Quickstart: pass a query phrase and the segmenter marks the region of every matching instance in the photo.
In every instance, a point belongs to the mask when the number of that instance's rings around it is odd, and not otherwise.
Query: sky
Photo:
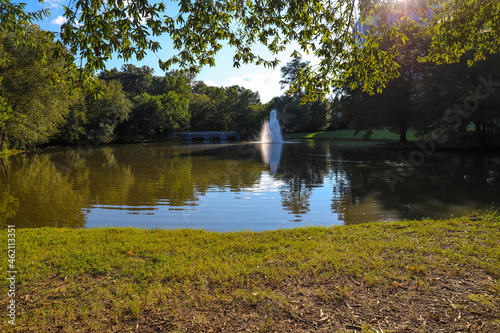
[[[266,103],[274,97],[283,95],[286,91],[281,89],[279,82],[281,78],[280,67],[284,66],[292,59],[289,52],[285,52],[272,57],[263,46],[256,46],[255,50],[262,56],[268,60],[273,60],[275,56],[281,63],[274,69],[269,69],[251,64],[249,65],[242,65],[238,68],[234,68],[232,58],[234,52],[228,47],[224,47],[218,54],[215,59],[216,66],[203,68],[201,72],[197,75],[196,79],[204,82],[210,86],[216,86],[225,87],[234,85],[238,85],[259,93],[262,102]],[[63,6],[68,4],[70,0],[45,0],[43,4],[35,0],[28,1],[27,11],[34,11],[49,7],[52,16],[36,23],[43,29],[51,31],[58,32],[61,25],[65,22]],[[166,60],[175,53],[171,50],[171,44],[168,36],[158,39],[163,48],[157,54],[149,53],[142,61],[132,60],[128,62],[138,66],[147,65],[155,70],[155,75],[160,76],[164,73],[158,66],[158,59]],[[107,69],[111,69],[115,67],[119,69],[124,63],[122,59],[115,58],[107,62]],[[313,56],[304,56],[303,60],[314,62]]]

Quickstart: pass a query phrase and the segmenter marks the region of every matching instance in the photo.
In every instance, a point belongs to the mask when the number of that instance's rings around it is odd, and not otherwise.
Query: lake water
[[[17,227],[103,227],[114,226],[154,228],[200,228],[219,231],[244,230],[264,230],[312,225],[332,225],[429,217],[442,218],[463,214],[475,209],[487,209],[500,203],[500,154],[450,153],[434,153],[412,169],[403,163],[410,158],[410,152],[371,150],[366,142],[308,141],[277,144],[239,143],[202,143],[198,144],[178,143],[123,145],[46,150],[36,153],[8,157],[0,160],[0,225],[13,224]]]

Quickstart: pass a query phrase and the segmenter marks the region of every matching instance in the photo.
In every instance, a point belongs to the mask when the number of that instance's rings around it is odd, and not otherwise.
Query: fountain
[[[269,121],[265,121],[262,128],[260,136],[260,141],[264,143],[282,143],[282,137],[279,122],[277,118],[276,110],[271,110],[270,117]]]
[[[265,121],[262,128],[260,135],[261,151],[263,160],[266,164],[270,166],[271,172],[272,174],[276,173],[280,158],[281,154],[282,146],[282,137],[279,122],[276,114],[276,110],[272,110],[271,112],[269,121]]]

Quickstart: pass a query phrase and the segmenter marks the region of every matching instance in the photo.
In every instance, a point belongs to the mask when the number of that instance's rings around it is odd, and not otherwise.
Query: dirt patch
[[[453,272],[447,275],[429,273],[422,280],[415,280],[402,284],[396,281],[379,283],[370,287],[365,283],[338,277],[329,282],[315,282],[313,278],[301,281],[285,280],[282,287],[273,291],[274,297],[264,297],[255,302],[213,302],[203,305],[199,304],[191,305],[186,302],[185,306],[172,306],[170,311],[157,312],[153,310],[144,314],[136,320],[129,320],[110,328],[109,332],[500,332],[500,303],[493,279],[483,272]]]

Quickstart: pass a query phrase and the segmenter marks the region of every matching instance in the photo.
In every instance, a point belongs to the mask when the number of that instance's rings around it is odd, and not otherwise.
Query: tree
[[[190,95],[190,88],[187,77],[178,71],[167,72],[164,77],[151,76],[143,71],[139,77],[148,78],[147,80],[140,80],[143,84],[139,94],[133,98],[133,107],[129,120],[120,127],[119,132],[124,137],[128,136],[145,135],[151,137],[155,135],[162,135],[187,129],[189,122],[189,116],[188,107]],[[114,76],[124,77],[121,72],[116,72]]]
[[[231,131],[235,130],[239,131],[243,134],[256,134],[260,129],[264,117],[263,112],[265,110],[261,103],[259,94],[243,87],[238,86],[224,87],[210,87],[200,81],[193,85],[189,108],[191,118],[190,129],[193,131]]]
[[[140,95],[135,97],[133,101],[134,105],[132,112],[132,122],[136,126],[139,133],[146,135],[150,137],[155,134],[159,134],[163,119],[162,115],[163,107],[160,96],[152,96],[146,93]]]
[[[297,81],[299,77],[301,72],[305,70],[310,63],[311,62],[304,62],[301,57],[295,58],[285,66],[280,68],[282,80],[280,80],[281,90],[292,85]],[[296,84],[296,87],[293,96],[297,98],[301,98],[306,94],[306,90]]]
[[[127,98],[122,89],[121,84],[117,81],[106,82],[101,79],[93,90],[86,93],[85,100],[88,121],[86,125],[86,131],[90,139],[99,142],[111,142],[115,129],[119,124],[127,119],[131,110],[132,104]]]
[[[487,55],[495,54],[500,52],[500,45],[498,42],[500,35],[500,26],[499,21],[500,5],[500,1],[478,0],[459,0],[455,1],[426,1],[427,6],[431,8],[433,13],[428,22],[428,26],[432,37],[432,42],[428,56],[424,59],[438,64],[455,63],[459,62],[462,56],[469,52],[470,57],[467,64],[470,66],[481,60],[485,60]]]
[[[410,20],[402,23],[402,31],[408,38],[395,61],[399,67],[400,76],[389,81],[379,95],[371,95],[363,90],[364,83],[354,79],[341,90],[343,111],[349,120],[351,127],[356,131],[367,130],[369,135],[373,129],[386,128],[395,133],[400,134],[399,142],[407,142],[407,133],[414,120],[412,113],[411,97],[413,93],[414,81],[420,79],[429,65],[419,61],[426,53],[430,43],[430,38],[422,24],[414,21]],[[381,50],[388,50],[392,49],[392,41],[389,36],[381,35],[382,42]],[[388,12],[378,19],[377,24],[391,21],[396,13]],[[372,27],[365,27],[368,31]]]
[[[381,94],[371,95],[359,89],[348,92],[341,98],[341,111],[349,123],[350,127],[356,132],[366,130],[368,138],[374,129],[388,128],[392,132],[400,134],[399,142],[407,142],[407,132],[412,124],[411,105],[409,104],[412,86],[409,82],[402,77],[391,81]]]
[[[304,102],[304,98],[308,93],[306,89],[296,85],[296,90],[288,96],[284,96],[279,98],[275,98],[271,103],[271,108],[281,111],[282,124],[287,131],[298,132],[320,131],[328,128],[330,117],[330,106],[328,101],[318,98]],[[296,58],[281,68],[282,78],[280,82],[282,89],[293,85],[298,79],[301,72],[307,68],[310,62],[303,62],[301,58]]]
[[[165,119],[159,129],[161,134],[167,134],[187,130],[189,123],[189,114],[188,110],[189,96],[185,95],[172,90],[160,96],[163,106],[162,118]]]
[[[254,123],[252,117],[257,116],[254,112],[258,110],[252,107],[261,106],[260,97],[258,93],[240,86],[235,85],[230,87],[225,87],[225,98],[224,102],[219,104],[218,107],[224,116],[224,130],[237,130],[244,134],[254,133],[260,130],[260,128],[252,128],[250,125]]]
[[[189,95],[191,87],[189,86],[193,78],[177,70],[166,72],[164,76],[154,76],[152,79],[150,84],[147,88],[147,92],[152,95],[159,95],[164,94],[170,91],[174,91],[182,95]]]
[[[244,2],[240,0],[212,1],[195,1],[179,0],[177,8],[169,8],[163,3],[153,3],[145,0],[127,1],[73,0],[67,8],[64,16],[67,20],[58,34],[61,49],[64,44],[71,53],[58,52],[73,59],[82,59],[83,73],[91,73],[104,69],[106,60],[115,53],[126,61],[135,56],[140,61],[148,51],[157,52],[161,47],[159,40],[165,36],[169,36],[177,53],[167,59],[159,60],[164,70],[176,65],[195,73],[203,66],[215,64],[215,57],[225,44],[234,48],[233,65],[237,67],[244,63],[254,63],[276,68],[278,59],[266,59],[259,55],[252,46],[260,43],[275,55],[294,43],[299,46],[291,52],[293,57],[312,52],[320,59],[317,67],[308,66],[290,88],[305,87],[313,100],[319,95],[323,95],[335,86],[341,85],[354,76],[357,81],[363,82],[363,89],[371,93],[382,88],[391,80],[399,76],[399,69],[395,60],[403,48],[407,38],[398,23],[409,19],[399,13],[411,12],[427,20],[427,28],[433,32],[433,41],[427,57],[430,61],[441,62],[458,61],[460,55],[469,50],[473,51],[475,61],[487,54],[500,51],[498,40],[500,29],[498,22],[499,1],[476,0],[439,1],[435,0],[408,0],[404,1],[388,0],[342,0],[325,2],[321,0],[268,0]],[[9,1],[3,1],[0,5],[0,13],[8,24],[3,28],[9,31],[20,29],[14,24],[15,19],[29,15]],[[375,25],[369,35],[361,29],[362,25],[389,7],[396,13],[393,23]],[[392,39],[392,47],[388,50],[381,50],[380,33]]]
[[[79,140],[83,140],[85,135],[85,129],[88,123],[87,107],[85,103],[85,96],[81,89],[78,88],[73,90],[70,97],[69,110],[64,123],[60,128],[59,131],[53,140],[60,143],[69,144],[77,143]]]
[[[9,106],[7,102],[4,98],[0,96],[0,153],[3,153],[5,149],[5,142],[4,137],[5,133],[3,129],[6,125],[8,119],[11,117],[12,111],[11,107]]]
[[[414,113],[418,114],[416,125],[417,133],[421,136],[428,135],[437,130],[445,130],[447,138],[456,139],[465,134],[469,123],[474,122],[476,135],[480,146],[486,146],[493,134],[499,132],[500,118],[500,96],[497,90],[499,85],[497,82],[500,77],[500,54],[490,55],[484,60],[476,62],[472,67],[467,65],[473,54],[470,52],[462,56],[459,63],[434,66],[428,69],[423,77],[416,86],[413,97]]]
[[[41,41],[37,38],[33,38],[32,34],[28,33],[31,29],[30,27],[37,21],[49,16],[51,12],[47,9],[35,12],[26,12],[26,3],[11,3],[11,1],[0,1],[0,22],[3,22],[0,26],[0,33],[14,34],[16,42],[21,44],[32,47]],[[3,63],[5,60],[4,56],[0,56],[0,63]]]
[[[190,120],[190,124],[189,129],[192,131],[206,131],[212,129],[212,122],[216,119],[211,115],[215,115],[216,109],[215,103],[213,99],[208,96],[208,87],[203,82],[199,81],[195,85],[190,96],[189,106]]]
[[[188,104],[188,96],[177,94],[173,90],[161,95],[150,95],[146,93],[140,95],[134,98],[134,105],[132,113],[132,121],[137,127],[139,133],[146,135],[150,137],[154,135],[164,135],[173,132],[181,131],[187,129],[189,121]]]
[[[40,144],[49,140],[64,122],[69,110],[70,100],[69,90],[67,86],[68,74],[64,60],[59,58],[50,58],[46,61],[40,60],[41,55],[50,51],[53,44],[49,36],[34,25],[25,30],[33,44],[21,44],[16,42],[17,38],[13,33],[0,33],[1,58],[5,61],[0,65],[0,77],[2,77],[0,88],[0,147],[5,148],[6,143],[13,147],[23,148]]]
[[[113,80],[120,82],[124,91],[131,98],[147,91],[153,80],[153,76],[154,70],[147,66],[138,67],[132,64],[124,64],[119,72],[115,67],[109,71],[102,71],[99,76],[99,78],[109,82]]]

